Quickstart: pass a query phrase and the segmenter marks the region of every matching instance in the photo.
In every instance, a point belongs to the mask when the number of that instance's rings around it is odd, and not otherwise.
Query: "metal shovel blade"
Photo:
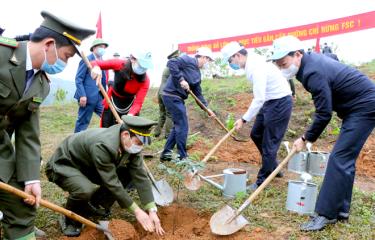
[[[164,179],[160,180],[155,182],[155,186],[152,186],[152,191],[154,198],[156,204],[160,206],[167,206],[171,203],[172,203],[174,199],[174,195],[173,190],[166,180]]]
[[[185,172],[184,181],[184,186],[188,189],[192,191],[196,191],[197,190],[201,187],[202,183],[202,182],[198,174],[194,174],[194,172],[190,171],[186,173]]]
[[[212,233],[219,235],[229,235],[235,233],[249,223],[242,215],[240,215],[230,222],[228,220],[232,217],[234,216],[236,211],[232,208],[230,206],[226,205],[212,216],[210,220],[210,226]]]
[[[105,236],[107,240],[115,240],[110,231],[109,230],[109,221],[99,221],[99,225],[100,229],[101,230],[103,231]]]

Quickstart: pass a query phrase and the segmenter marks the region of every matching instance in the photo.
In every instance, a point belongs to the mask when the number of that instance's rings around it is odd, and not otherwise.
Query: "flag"
[[[317,38],[316,41],[315,52],[320,53],[320,38]]]
[[[99,14],[98,20],[96,26],[97,27],[96,38],[102,38],[102,24],[101,15],[101,11]]]

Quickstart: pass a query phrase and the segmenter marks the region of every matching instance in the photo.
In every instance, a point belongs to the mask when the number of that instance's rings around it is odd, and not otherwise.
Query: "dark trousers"
[[[255,122],[250,135],[262,156],[262,165],[258,173],[256,184],[259,186],[272,172],[278,165],[276,158],[277,158],[277,153],[281,142],[286,131],[291,114],[293,102],[291,96],[287,96],[282,98],[266,101],[256,117]]]
[[[173,150],[174,146],[177,145],[177,149],[181,159],[188,156],[187,154],[186,147],[188,132],[189,128],[188,123],[188,119],[187,117],[185,103],[180,97],[166,96],[164,94],[163,99],[164,103],[167,110],[171,115],[173,123],[173,127],[169,135],[162,154],[165,154]]]
[[[15,239],[23,237],[30,234],[34,232],[34,222],[36,215],[36,207],[26,204],[23,199],[13,194],[0,190],[0,211],[2,211],[4,215],[2,222],[3,227],[4,231],[4,238],[9,239]],[[17,182],[16,178],[16,174],[14,174],[8,183],[10,185],[20,190],[24,191],[24,182]]]
[[[315,211],[319,214],[327,217],[331,219],[337,218],[339,212],[349,213],[352,195],[353,186],[355,174],[355,166],[356,160],[364,144],[371,133],[375,125],[375,110],[374,112],[365,114],[361,113],[352,113],[343,119],[340,134],[336,143],[330,155],[325,176],[317,201]]]
[[[167,111],[162,98],[162,95],[158,94],[159,113],[158,124],[155,129],[154,134],[155,132],[155,136],[159,136],[162,132],[164,126],[165,124],[165,138],[168,138],[169,135],[172,127],[173,127],[172,119],[171,118],[171,114]]]
[[[75,129],[74,131],[75,133],[86,130],[88,127],[94,112],[100,117],[103,111],[102,99],[99,95],[97,102],[89,103],[89,101],[85,107],[79,107],[78,113],[78,117],[75,125]]]

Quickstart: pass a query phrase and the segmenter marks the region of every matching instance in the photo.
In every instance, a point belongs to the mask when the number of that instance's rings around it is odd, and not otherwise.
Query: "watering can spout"
[[[200,178],[201,178],[208,183],[209,183],[215,187],[222,191],[224,190],[224,187],[221,185],[212,180],[207,177],[203,176],[199,174],[198,174]],[[220,175],[222,175],[221,173]]]

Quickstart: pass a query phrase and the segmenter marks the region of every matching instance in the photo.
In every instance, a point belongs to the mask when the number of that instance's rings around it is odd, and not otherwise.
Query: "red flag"
[[[99,14],[99,17],[96,25],[97,29],[96,38],[102,38],[102,24],[101,15],[101,11]]]
[[[320,38],[317,38],[316,41],[315,52],[320,53]]]

